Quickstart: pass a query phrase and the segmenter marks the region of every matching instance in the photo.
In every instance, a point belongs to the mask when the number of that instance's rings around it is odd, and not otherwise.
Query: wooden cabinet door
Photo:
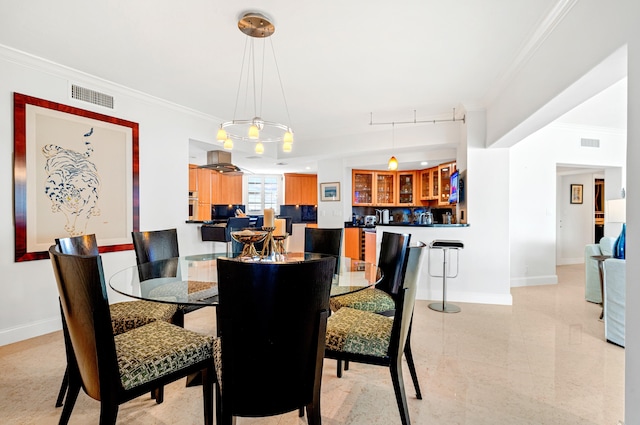
[[[455,171],[455,163],[446,163],[438,166],[439,186],[440,190],[438,198],[438,205],[442,206],[449,205],[450,187],[450,178],[451,174]]]
[[[414,206],[417,204],[416,183],[416,171],[400,171],[396,173],[397,186],[396,184],[396,205],[401,206]]]
[[[376,240],[376,232],[364,232],[365,245],[364,256],[364,260],[369,263],[377,264],[376,249],[377,251]]]
[[[225,204],[229,205],[242,204],[242,175],[234,175],[218,174],[214,187],[217,195],[212,196],[216,202],[211,202],[214,204]]]
[[[285,173],[285,192],[284,203],[287,205],[317,205],[317,175],[313,174],[305,174]]]
[[[357,206],[366,206],[373,205],[374,171],[362,170],[352,170],[352,186],[353,192],[352,201],[352,205]]]
[[[428,169],[419,171],[419,185],[420,189],[419,190],[420,200],[425,201],[430,199],[431,179],[431,171]]]
[[[374,200],[373,205],[378,206],[393,206],[396,201],[396,172],[375,172]]]
[[[438,167],[433,167],[435,168],[430,169],[431,177],[431,188],[430,192],[429,199],[433,200],[437,200],[439,197],[440,192],[439,187],[440,187],[439,182],[439,178]]]
[[[362,230],[359,228],[345,228],[344,231],[345,246],[344,250],[345,254],[344,255],[353,259],[360,260],[361,252],[361,236],[360,234]]]
[[[199,201],[200,203],[211,204],[212,197],[211,179],[212,171],[208,169],[197,169],[198,195]]]
[[[192,164],[189,164],[189,192],[197,192],[197,186],[198,188],[197,181],[197,166]]]

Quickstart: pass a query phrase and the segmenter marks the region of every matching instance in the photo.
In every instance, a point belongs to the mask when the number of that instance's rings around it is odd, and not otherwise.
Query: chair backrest
[[[325,344],[326,322],[329,312],[329,296],[335,261],[332,256],[298,263],[251,263],[228,259],[218,259],[218,280],[220,303],[217,309],[217,327],[222,343],[222,378],[221,387],[224,400],[232,400],[231,412],[235,416],[266,416],[294,410],[311,403],[314,389],[319,389],[320,384]]]
[[[99,251],[96,239],[95,234],[89,234],[74,237],[62,238],[56,238],[55,241],[60,252],[64,254],[75,255],[98,255]]]
[[[148,231],[132,232],[132,236],[136,259],[138,265],[155,262],[155,263],[145,267],[138,267],[138,273],[141,281],[153,278],[175,276],[177,275],[179,251],[177,233],[177,229],[165,229],[167,230]],[[159,260],[176,260],[174,261],[164,261],[160,262]]]
[[[392,354],[399,355],[403,352],[410,330],[415,302],[418,280],[421,269],[421,260],[426,244],[420,241],[415,245],[409,246],[407,264],[403,285],[403,290],[399,290],[397,306],[394,318],[394,327],[392,331],[390,351],[397,350]],[[393,345],[394,338],[398,341]]]
[[[57,283],[60,301],[68,333],[73,349],[75,361],[68,366],[76,368],[86,392],[90,397],[99,400],[103,394],[114,394],[122,388],[120,381],[108,300],[101,259],[100,255],[70,255],[61,253],[55,244],[48,249]]]
[[[177,229],[167,229],[165,230],[132,232],[132,237],[137,263],[140,264],[177,257],[179,257],[179,253],[177,233]]]
[[[402,287],[407,267],[408,254],[408,250],[411,234],[400,234],[387,232],[383,232],[378,262],[378,266],[382,269],[384,275],[382,280],[375,287],[384,291],[391,295],[397,303],[397,295]]]
[[[336,256],[336,257],[340,256],[343,231],[343,228],[315,228],[305,227],[305,252],[321,253]]]

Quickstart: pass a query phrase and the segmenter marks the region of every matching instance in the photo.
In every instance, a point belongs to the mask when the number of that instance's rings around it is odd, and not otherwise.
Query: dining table
[[[256,257],[230,256],[225,253],[210,253],[177,257],[130,266],[115,273],[109,279],[109,286],[116,292],[135,299],[183,305],[214,306],[219,303],[217,280],[217,259],[222,258],[231,258],[237,261],[266,263],[287,263],[307,261],[328,256],[324,254],[300,252],[266,257]],[[379,283],[384,274],[376,264],[347,257],[337,257],[337,267],[333,277],[330,295],[332,297],[362,290]],[[305,281],[302,275],[300,281]]]

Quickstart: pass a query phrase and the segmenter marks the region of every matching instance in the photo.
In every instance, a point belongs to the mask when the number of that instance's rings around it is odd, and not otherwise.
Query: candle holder
[[[263,247],[260,254],[260,258],[270,257],[271,255],[276,253],[276,245],[273,234],[275,227],[271,227],[263,226],[262,229],[268,233],[264,241]]]
[[[285,233],[284,235],[274,235],[273,238],[275,245],[276,253],[280,255],[286,254],[285,253],[284,242],[288,236],[289,235]]]

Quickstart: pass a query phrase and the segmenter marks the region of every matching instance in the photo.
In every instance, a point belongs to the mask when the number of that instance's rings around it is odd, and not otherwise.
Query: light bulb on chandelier
[[[288,107],[273,46],[270,37],[275,31],[275,27],[269,19],[260,13],[250,12],[243,15],[238,23],[239,30],[246,35],[245,48],[237,93],[233,120],[222,123],[217,135],[217,139],[225,149],[233,149],[233,141],[241,141],[256,142],[255,152],[261,154],[265,151],[262,143],[277,142],[282,142],[282,152],[291,152],[294,139],[292,127],[277,122],[267,121],[261,118],[262,99],[263,87],[256,87],[256,79],[263,83],[265,74],[265,59],[266,39],[269,38],[274,63],[288,121],[291,122]],[[250,98],[249,90],[252,90],[253,104],[252,119],[235,119],[242,87],[245,88],[244,98]],[[263,39],[262,52],[261,75],[256,74],[256,54],[254,44],[255,39]],[[245,68],[245,58],[247,58],[246,69]],[[260,104],[260,111],[257,109]]]

